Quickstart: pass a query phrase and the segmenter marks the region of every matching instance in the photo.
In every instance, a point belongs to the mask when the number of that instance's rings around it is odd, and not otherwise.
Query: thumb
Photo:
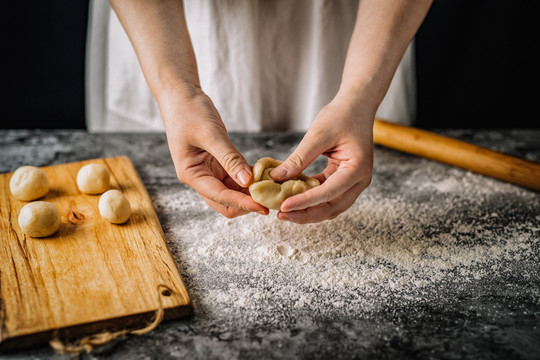
[[[270,172],[270,176],[275,180],[280,181],[284,181],[292,178],[298,175],[322,153],[326,150],[321,148],[322,143],[311,137],[306,135],[298,146],[290,156],[285,161]]]
[[[248,187],[252,180],[252,174],[251,167],[239,151],[236,149],[227,136],[209,145],[208,150],[213,157],[217,160],[231,178],[238,184],[243,187]]]

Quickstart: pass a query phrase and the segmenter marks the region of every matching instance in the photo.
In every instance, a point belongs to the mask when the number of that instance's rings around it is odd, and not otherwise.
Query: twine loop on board
[[[64,354],[76,355],[85,350],[88,354],[97,347],[108,344],[126,335],[132,334],[137,335],[142,335],[150,332],[156,328],[161,322],[164,316],[164,309],[161,297],[162,294],[168,294],[168,297],[175,292],[172,289],[162,283],[157,286],[158,294],[158,300],[159,306],[156,312],[154,320],[146,326],[142,328],[132,329],[125,329],[113,332],[105,331],[95,334],[85,336],[70,343],[62,341],[58,336],[58,330],[55,331],[52,338],[49,343],[52,348],[59,353]]]

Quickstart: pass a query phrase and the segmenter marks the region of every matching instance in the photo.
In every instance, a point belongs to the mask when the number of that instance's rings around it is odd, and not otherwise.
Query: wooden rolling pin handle
[[[390,123],[376,118],[373,131],[375,143],[387,147],[458,167],[531,189],[540,191],[540,163],[525,160],[465,142],[423,130],[407,126]]]

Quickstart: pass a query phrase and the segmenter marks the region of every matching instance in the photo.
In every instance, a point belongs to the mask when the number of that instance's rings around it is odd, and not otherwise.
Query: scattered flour
[[[208,210],[201,199],[191,190],[156,198],[156,203],[177,214],[178,220],[172,228],[166,230],[173,251],[181,260],[181,272],[188,277],[188,287],[198,311],[220,311],[246,317],[245,322],[263,321],[270,322],[279,320],[264,313],[274,306],[286,306],[291,309],[324,312],[342,311],[351,314],[366,314],[379,312],[391,306],[412,306],[437,298],[437,289],[449,287],[454,291],[511,271],[510,265],[523,261],[529,265],[538,255],[538,217],[540,200],[537,194],[496,182],[489,192],[479,191],[490,180],[471,175],[474,180],[457,185],[457,179],[423,181],[424,186],[408,190],[409,197],[402,196],[399,192],[382,195],[377,186],[367,190],[349,210],[334,220],[310,225],[299,225],[276,220],[274,211],[268,217],[253,214],[230,220]],[[508,196],[515,203],[506,205],[484,194]],[[198,216],[194,209],[203,209],[204,215]],[[524,266],[522,275],[526,279],[528,270]]]

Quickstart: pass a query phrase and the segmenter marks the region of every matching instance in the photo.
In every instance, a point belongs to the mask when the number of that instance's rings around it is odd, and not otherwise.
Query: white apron
[[[202,90],[212,99],[228,130],[254,132],[269,130],[306,131],[317,114],[335,95],[339,87],[347,49],[354,26],[358,0],[300,0],[296,1],[278,0],[273,1],[231,0],[184,0],[185,14],[197,61]],[[90,3],[86,74],[87,126],[89,131],[164,131],[158,106],[147,85],[130,42],[108,1],[96,0]],[[377,112],[377,116],[399,123],[411,124],[415,115],[415,91],[413,50],[410,44],[396,72],[387,94]]]

